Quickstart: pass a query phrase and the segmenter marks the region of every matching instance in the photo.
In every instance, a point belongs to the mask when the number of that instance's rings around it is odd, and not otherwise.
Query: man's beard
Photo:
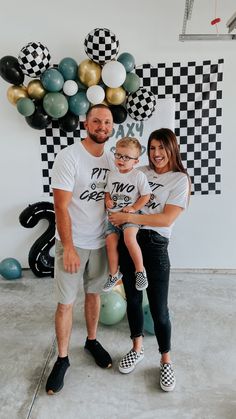
[[[110,137],[111,134],[106,136],[106,137],[101,140],[98,139],[98,135],[90,133],[89,131],[88,134],[89,138],[90,138],[97,144],[102,144],[108,141]]]

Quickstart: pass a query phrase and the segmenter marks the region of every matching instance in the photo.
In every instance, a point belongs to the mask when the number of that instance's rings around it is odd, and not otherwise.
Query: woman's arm
[[[75,248],[73,243],[71,222],[70,213],[69,215],[68,207],[72,197],[72,192],[70,192],[58,189],[53,189],[54,203],[54,207],[56,220],[57,230],[61,241],[63,246],[63,259],[64,267],[67,272],[73,273],[77,272],[80,265],[80,259],[78,254]]]
[[[167,227],[171,225],[181,213],[183,210],[183,208],[175,205],[166,204],[162,213],[152,214],[136,214],[120,212],[114,213],[109,214],[109,220],[113,225],[118,226],[124,223],[131,223],[138,224],[146,226],[155,227]]]

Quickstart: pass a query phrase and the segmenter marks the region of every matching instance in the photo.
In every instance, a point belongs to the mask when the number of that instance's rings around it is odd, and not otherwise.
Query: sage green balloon
[[[131,72],[134,69],[135,65],[135,60],[133,56],[129,53],[127,52],[123,52],[125,53],[120,54],[117,59],[120,63],[122,63],[125,68],[127,73]]]
[[[16,106],[19,113],[26,117],[30,116],[34,113],[35,109],[35,106],[33,101],[29,98],[22,98],[17,101]]]
[[[123,87],[127,92],[132,93],[136,92],[139,89],[140,85],[140,79],[138,75],[134,73],[127,73],[125,81],[123,84]]]
[[[68,102],[65,96],[61,93],[55,92],[50,92],[52,93],[48,93],[44,96],[43,103],[43,107],[46,113],[50,116],[54,118],[60,118],[62,117],[67,113],[68,109]]]

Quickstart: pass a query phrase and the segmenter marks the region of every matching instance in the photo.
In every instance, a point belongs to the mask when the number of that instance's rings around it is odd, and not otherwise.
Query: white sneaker
[[[119,366],[119,371],[124,374],[132,372],[135,368],[138,363],[144,358],[144,348],[141,348],[140,354],[132,349],[121,359]]]

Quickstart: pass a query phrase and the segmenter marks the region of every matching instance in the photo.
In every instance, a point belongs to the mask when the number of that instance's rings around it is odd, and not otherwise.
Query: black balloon
[[[50,255],[50,249],[54,246],[55,242],[55,216],[54,207],[52,203],[43,201],[30,205],[21,212],[19,219],[21,225],[27,228],[33,228],[38,224],[40,220],[45,219],[49,222],[49,224],[46,230],[35,242],[32,246],[29,253],[28,258],[29,265],[33,273],[38,277],[53,276],[54,272],[54,257]]]
[[[69,111],[66,115],[58,120],[59,122],[59,126],[63,131],[68,132],[73,132],[77,129],[79,121],[79,117],[75,115],[70,112]]]
[[[113,119],[114,123],[119,124],[123,123],[126,120],[127,116],[127,110],[123,107],[125,106],[119,105],[113,105],[109,107],[112,113],[113,117]]]
[[[52,119],[45,111],[41,102],[35,103],[36,108],[34,113],[32,115],[25,118],[26,121],[30,127],[36,129],[40,129],[38,130],[44,129],[51,123]]]
[[[8,82],[15,85],[20,85],[23,83],[24,79],[24,75],[17,59],[13,56],[5,56],[0,59],[0,74],[3,79]]]

